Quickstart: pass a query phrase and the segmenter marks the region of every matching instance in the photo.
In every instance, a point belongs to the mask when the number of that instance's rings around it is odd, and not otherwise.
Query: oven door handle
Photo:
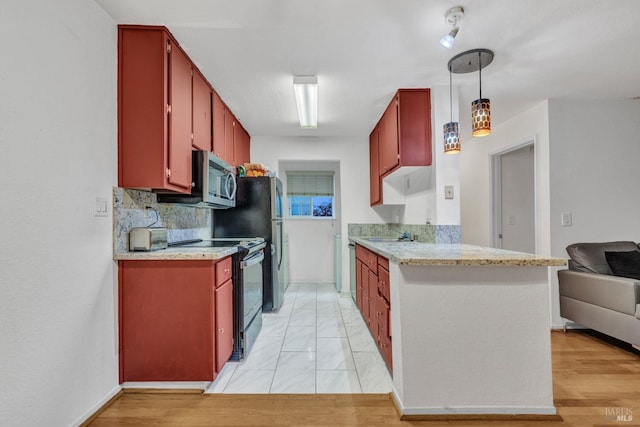
[[[247,258],[240,263],[241,269],[245,269],[249,267],[257,264],[262,262],[264,259],[264,253],[260,252],[258,255],[254,255],[248,258]]]

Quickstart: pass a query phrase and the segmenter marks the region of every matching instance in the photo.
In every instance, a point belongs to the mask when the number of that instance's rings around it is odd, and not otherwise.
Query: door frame
[[[492,247],[502,249],[502,193],[501,195],[502,180],[501,171],[502,173],[501,160],[502,156],[525,147],[533,146],[534,152],[534,175],[533,179],[534,195],[534,230],[535,236],[534,241],[535,253],[537,253],[539,248],[538,237],[538,227],[539,223],[538,212],[538,190],[537,186],[538,178],[537,157],[538,149],[537,138],[534,136],[525,139],[513,146],[489,153],[490,158],[491,176],[491,225],[490,230]]]

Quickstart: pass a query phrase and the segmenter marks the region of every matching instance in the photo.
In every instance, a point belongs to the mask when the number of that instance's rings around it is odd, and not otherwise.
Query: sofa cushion
[[[614,242],[590,243],[578,243],[567,246],[566,250],[572,261],[570,267],[572,270],[612,275],[613,274],[608,264],[604,254],[606,251],[613,252],[635,251],[639,250],[638,245],[631,241],[618,241]]]
[[[614,275],[624,277],[636,279],[640,280],[640,251],[627,251],[619,252],[605,251],[605,257]]]

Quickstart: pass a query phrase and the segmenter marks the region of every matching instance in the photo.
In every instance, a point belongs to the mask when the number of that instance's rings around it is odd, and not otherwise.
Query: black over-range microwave
[[[230,165],[219,157],[208,151],[201,150],[192,152],[192,173],[193,187],[190,195],[184,194],[170,194],[166,193],[158,194],[157,197],[159,203],[178,203],[187,204],[198,207],[205,207],[222,209],[235,207],[237,185],[234,167]]]

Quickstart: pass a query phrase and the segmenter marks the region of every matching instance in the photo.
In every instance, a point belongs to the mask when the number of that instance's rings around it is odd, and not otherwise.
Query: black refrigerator
[[[282,305],[285,289],[283,266],[283,215],[282,182],[276,177],[242,177],[237,179],[236,208],[214,210],[214,237],[219,238],[226,237],[235,238],[262,237],[266,240],[265,257],[263,264],[263,312],[278,311]]]

